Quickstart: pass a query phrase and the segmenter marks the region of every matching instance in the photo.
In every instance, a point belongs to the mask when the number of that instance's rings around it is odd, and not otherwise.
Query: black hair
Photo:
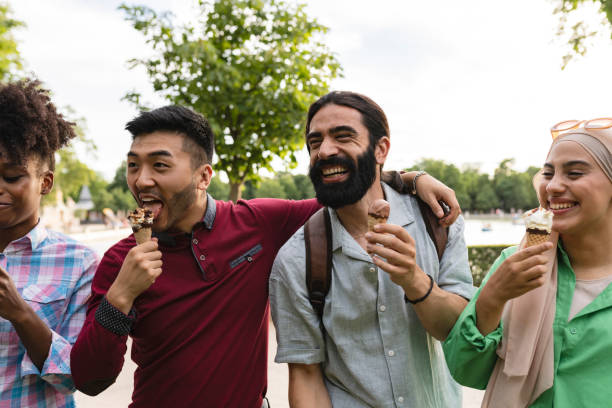
[[[390,137],[389,125],[385,114],[381,107],[368,97],[364,95],[348,91],[333,91],[321,97],[310,106],[308,113],[306,127],[306,134],[309,133],[310,124],[312,119],[319,110],[328,104],[332,104],[344,106],[352,108],[360,112],[363,125],[368,129],[370,141],[372,147],[384,136]]]
[[[51,171],[55,169],[55,152],[66,145],[70,140],[76,136],[74,129],[75,124],[64,119],[63,115],[58,113],[50,98],[48,90],[42,88],[39,80],[27,79],[15,82],[0,84],[0,145],[10,162],[23,163],[30,155],[35,154],[39,157],[42,163],[46,163]]]
[[[190,153],[193,167],[196,168],[205,163],[211,164],[214,151],[214,134],[206,118],[190,109],[176,105],[169,105],[150,111],[142,112],[132,120],[126,124],[125,129],[131,133],[133,139],[139,136],[149,134],[158,131],[173,131],[185,134],[187,143],[183,145],[183,150]],[[187,142],[193,142],[195,146],[191,145]],[[191,147],[200,147],[195,149]]]

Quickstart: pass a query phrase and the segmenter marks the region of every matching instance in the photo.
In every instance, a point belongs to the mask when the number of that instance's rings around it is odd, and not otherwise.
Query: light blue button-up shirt
[[[333,258],[332,283],[324,305],[323,320],[325,335],[320,328],[320,319],[309,302],[305,279],[305,253],[303,227],[280,250],[273,266],[270,281],[270,298],[272,315],[277,332],[278,349],[275,362],[282,363],[322,364],[327,386],[334,408],[385,407],[461,407],[460,387],[452,380],[445,362],[440,343],[426,332],[411,305],[405,302],[403,289],[392,282],[387,273],[376,267],[369,256],[343,227],[333,209],[331,213]],[[463,234],[464,221],[461,217],[450,227],[448,244],[439,263],[434,244],[428,234],[415,198],[400,194],[383,184],[387,200],[391,207],[389,223],[403,226],[416,241],[416,263],[436,281],[441,288],[469,299],[474,291]]]

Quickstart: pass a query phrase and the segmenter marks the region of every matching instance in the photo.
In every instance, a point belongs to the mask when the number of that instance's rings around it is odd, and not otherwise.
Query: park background
[[[280,2],[269,0],[200,2],[192,0],[126,2],[83,0],[0,0],[0,80],[39,77],[63,113],[78,124],[80,139],[58,154],[55,194],[45,199],[45,222],[91,243],[100,252],[130,230],[121,229],[121,214],[135,205],[125,185],[125,156],[131,141],[123,126],[142,109],[176,102],[192,107],[210,118],[217,134],[214,182],[209,190],[216,199],[264,197],[301,199],[314,196],[307,175],[307,156],[303,144],[303,125],[308,105],[327,90],[349,90],[364,93],[378,102],[388,115],[392,146],[386,169],[424,169],[454,188],[467,219],[466,241],[474,248],[487,247],[476,254],[470,248],[473,272],[479,277],[502,246],[516,243],[522,229],[516,214],[537,204],[530,180],[544,160],[550,141],[549,126],[564,119],[587,119],[611,115],[612,41],[610,37],[611,3],[597,0],[472,0],[413,1],[311,0],[298,8],[295,1]],[[215,5],[217,25],[194,23]],[[119,395],[129,399],[129,369],[124,381]],[[283,388],[281,377],[271,373],[271,389]],[[181,27],[195,24],[194,30],[183,35]],[[202,39],[204,29],[210,37]]]

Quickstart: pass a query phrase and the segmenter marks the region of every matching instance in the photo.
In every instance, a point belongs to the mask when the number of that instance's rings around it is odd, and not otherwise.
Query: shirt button
[[[369,271],[373,273],[374,272],[376,271],[376,268],[372,267],[371,268],[370,266]]]
[[[393,357],[395,354],[394,350],[389,350],[388,352],[388,356]]]
[[[399,404],[403,403],[404,399],[401,395],[400,397],[398,397],[397,401],[399,402],[397,403],[401,403]]]
[[[196,245],[197,245],[199,241],[198,240],[194,238],[192,241],[193,244]]]
[[[571,334],[573,335],[577,333],[577,330],[575,328],[571,328],[570,331]]]
[[[206,259],[205,255],[200,255],[199,259],[202,261],[204,261]]]
[[[379,308],[380,311],[383,312],[386,310],[386,306],[384,305],[380,305]]]
[[[254,259],[250,256],[248,256],[247,259],[248,262],[252,262],[253,260]]]

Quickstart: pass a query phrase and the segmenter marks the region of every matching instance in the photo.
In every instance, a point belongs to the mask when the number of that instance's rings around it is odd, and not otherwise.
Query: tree
[[[599,11],[602,16],[602,25],[608,29],[612,28],[612,1],[608,0],[554,0],[558,4],[553,13],[560,15],[557,36],[563,36],[568,35],[568,44],[571,48],[568,52],[562,59],[562,69],[564,69],[571,60],[578,56],[584,56],[587,51],[587,41],[596,35],[601,31],[601,27],[593,27],[585,21],[580,19],[570,25],[569,29],[570,33],[566,34],[568,27],[568,17],[576,14],[580,7],[587,3],[595,4],[599,6]]]
[[[505,159],[500,163],[499,167],[495,170],[494,181],[495,192],[501,203],[502,208],[506,211],[537,207],[537,197],[535,194],[532,183],[533,176],[538,169],[534,167],[529,168],[532,174],[525,172],[521,173],[511,169],[515,159]]]
[[[200,0],[198,21],[178,27],[173,25],[171,13],[158,14],[148,7],[122,4],[120,8],[136,30],[142,33],[155,52],[149,59],[134,59],[129,62],[131,67],[144,67],[152,83],[154,90],[171,103],[189,107],[207,117],[216,135],[215,145],[218,159],[215,169],[225,172],[230,182],[230,200],[240,199],[242,184],[247,180],[259,180],[258,171],[263,168],[272,171],[272,159],[279,157],[290,167],[296,166],[295,152],[304,146],[303,130],[307,108],[316,98],[327,92],[331,80],[341,74],[341,68],[336,58],[318,38],[328,29],[306,15],[303,4],[288,3],[283,0],[216,0],[212,3]],[[138,91],[130,91],[124,98],[142,108],[146,108]]]
[[[17,43],[13,35],[13,31],[18,28],[24,26],[23,22],[14,19],[10,16],[11,11],[7,3],[0,3],[0,81],[4,81],[12,79],[14,77],[15,73],[23,68],[20,54],[18,50]]]
[[[219,176],[215,175],[212,179],[207,191],[210,195],[216,199],[223,200],[227,200],[229,197],[229,185],[220,180]]]
[[[449,164],[441,160],[431,159],[421,159],[417,164],[408,170],[423,170],[439,180],[454,190],[458,201],[462,208],[471,208],[471,201],[466,189],[466,185],[463,180],[461,171],[454,164]]]

